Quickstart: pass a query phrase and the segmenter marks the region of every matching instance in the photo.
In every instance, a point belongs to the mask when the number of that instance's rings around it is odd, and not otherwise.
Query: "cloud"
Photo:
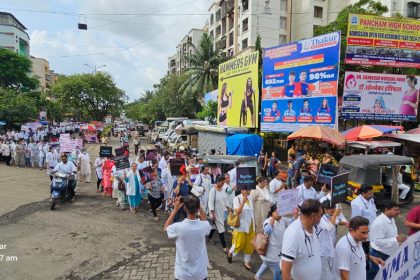
[[[80,31],[75,28],[79,17],[47,14],[34,14],[33,18],[27,13],[17,11],[13,12],[18,18],[22,17],[31,37],[31,54],[38,57],[43,57],[50,61],[50,68],[62,74],[87,73],[93,71],[84,64],[95,66],[106,65],[102,70],[112,75],[118,87],[122,88],[131,100],[138,99],[144,90],[153,89],[153,84],[157,84],[167,71],[167,58],[175,53],[177,45],[191,28],[202,28],[208,16],[166,16],[150,15],[146,16],[126,15],[105,16],[100,14],[116,14],[151,13],[155,12],[164,13],[206,13],[212,0],[179,0],[175,1],[165,0],[121,0],[117,1],[101,0],[83,0],[74,1],[64,0],[56,1],[50,0],[44,2],[42,9],[65,11],[86,14],[87,31]],[[37,7],[38,0],[19,0],[18,4],[25,3],[26,7]],[[84,22],[84,16],[79,18]]]

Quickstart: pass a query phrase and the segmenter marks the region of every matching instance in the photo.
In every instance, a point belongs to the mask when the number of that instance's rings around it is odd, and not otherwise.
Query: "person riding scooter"
[[[56,165],[56,166],[51,173],[53,174],[57,172],[66,174],[70,176],[68,180],[68,184],[70,193],[73,197],[75,194],[74,190],[75,188],[75,180],[74,175],[77,174],[77,169],[73,162],[68,162],[68,157],[64,153],[61,157],[61,162]]]

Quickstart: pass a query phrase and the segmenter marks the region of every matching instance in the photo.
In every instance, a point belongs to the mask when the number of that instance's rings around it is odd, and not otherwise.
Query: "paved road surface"
[[[96,193],[94,179],[91,184],[80,183],[77,190],[77,200],[73,203],[60,206],[54,211],[50,211],[48,206],[49,180],[45,170],[41,171],[36,169],[7,167],[0,164],[0,255],[4,256],[0,263],[0,280],[29,279],[156,279],[173,279],[173,269],[175,253],[175,242],[169,241],[162,228],[167,215],[159,212],[160,222],[155,222],[148,210],[147,202],[143,201],[140,213],[132,214],[115,207],[114,200],[102,196]],[[234,264],[228,265],[217,238],[213,237],[216,244],[208,244],[209,259],[213,268],[209,272],[209,279],[253,279],[253,274],[243,269],[243,256],[234,259]],[[93,161],[98,153],[99,145],[87,145]],[[259,257],[254,254],[252,262],[256,270],[260,263]],[[272,279],[271,272],[267,271],[264,279]],[[401,232],[406,232],[405,228],[400,227]],[[348,205],[344,211],[348,215]],[[403,208],[404,216],[408,208]],[[399,225],[403,219],[398,219]],[[5,261],[8,255],[10,261]]]

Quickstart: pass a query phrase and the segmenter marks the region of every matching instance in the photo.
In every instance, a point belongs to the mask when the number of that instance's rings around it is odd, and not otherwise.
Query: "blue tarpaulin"
[[[234,155],[253,156],[258,155],[263,146],[263,140],[260,136],[253,134],[236,134],[226,138],[226,147],[228,155]]]

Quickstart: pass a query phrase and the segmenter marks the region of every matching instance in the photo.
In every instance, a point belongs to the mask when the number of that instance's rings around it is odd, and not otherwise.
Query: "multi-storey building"
[[[204,29],[197,29],[193,28],[188,32],[177,46],[176,49],[176,53],[172,56],[168,58],[168,74],[179,74],[191,67],[188,57],[194,53],[195,46],[199,46],[198,45],[203,35],[207,31]]]
[[[263,48],[285,43],[289,40],[288,35],[288,31],[290,23],[288,19],[288,0],[215,0],[209,8],[210,15],[209,22],[209,34],[214,40],[214,48],[229,56],[234,55],[255,45],[258,33],[260,35]]]
[[[56,77],[54,71],[50,69],[49,63],[46,59],[42,58],[39,58],[31,56],[30,59],[32,63],[32,67],[31,76],[39,80],[39,90],[43,91],[44,93],[48,88],[49,90],[54,83],[56,79]]]
[[[16,17],[9,13],[4,12],[0,12],[0,48],[8,49],[12,51],[16,52],[29,58],[30,54],[29,42],[30,42],[29,36],[26,31],[26,28]]]

